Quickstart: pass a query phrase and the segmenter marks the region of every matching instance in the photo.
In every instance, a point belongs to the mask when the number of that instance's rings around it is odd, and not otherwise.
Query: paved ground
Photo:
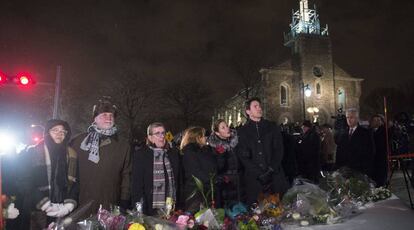
[[[390,185],[390,190],[398,197],[402,200],[409,206],[410,206],[410,202],[407,190],[406,185],[402,171],[398,170],[400,171],[396,171],[392,177]],[[412,184],[408,181],[408,185],[412,200],[414,203],[414,189]],[[411,171],[408,172],[411,173]]]

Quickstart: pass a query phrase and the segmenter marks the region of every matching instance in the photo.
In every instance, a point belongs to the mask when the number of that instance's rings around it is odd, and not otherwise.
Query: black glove
[[[266,172],[258,176],[257,180],[259,181],[262,186],[266,186],[270,185],[272,181],[272,177],[274,170],[270,167],[269,167]]]

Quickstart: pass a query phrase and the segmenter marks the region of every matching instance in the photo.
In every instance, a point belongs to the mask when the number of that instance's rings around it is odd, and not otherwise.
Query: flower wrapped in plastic
[[[107,210],[100,207],[98,211],[97,217],[100,224],[104,229],[109,230],[121,230],[125,227],[124,226],[126,220],[126,216],[120,215],[119,208],[116,207],[110,212]]]
[[[316,185],[301,179],[296,179],[292,188],[287,191],[283,198],[282,202],[285,207],[286,213],[286,217],[289,223],[298,223],[304,226],[311,224],[329,224],[337,222],[337,215],[335,211],[330,206],[328,202],[328,194],[323,190]]]

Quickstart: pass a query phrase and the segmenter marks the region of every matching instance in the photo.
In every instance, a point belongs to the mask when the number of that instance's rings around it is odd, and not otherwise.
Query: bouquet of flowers
[[[310,224],[329,224],[337,222],[337,215],[335,211],[330,206],[328,202],[328,194],[323,190],[316,185],[301,179],[296,179],[294,185],[291,189],[290,188],[284,196],[282,202],[284,205],[286,210],[285,217],[288,223],[298,223],[303,226],[306,226]]]

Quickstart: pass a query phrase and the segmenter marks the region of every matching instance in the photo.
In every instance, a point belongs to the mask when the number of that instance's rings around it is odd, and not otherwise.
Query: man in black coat
[[[299,174],[303,177],[308,179],[318,184],[321,167],[320,169],[320,149],[321,141],[319,136],[315,129],[314,130],[312,123],[308,120],[304,120],[302,127],[303,133],[301,137],[298,142],[299,153],[297,157]]]
[[[141,148],[133,155],[132,178],[131,194],[133,205],[137,202],[143,202],[143,213],[147,215],[157,215],[158,211],[167,207],[166,199],[169,197],[176,202],[179,197],[179,192],[178,188],[179,180],[179,155],[177,150],[169,147],[169,145],[165,139],[165,129],[163,124],[158,122],[150,124],[147,130],[147,145]]]
[[[239,143],[237,152],[244,170],[242,177],[243,182],[245,186],[246,198],[246,203],[251,204],[257,201],[258,195],[262,192],[279,193],[283,193],[289,188],[281,163],[283,156],[283,141],[280,129],[276,123],[263,119],[260,99],[256,98],[252,98],[246,102],[246,113],[249,118],[246,124],[239,129]]]
[[[336,168],[339,168],[345,166],[358,171],[369,176],[371,178],[373,178],[374,162],[375,153],[374,148],[372,135],[370,131],[360,126],[359,125],[359,112],[355,109],[347,109],[346,115],[348,127],[347,131],[340,135],[336,137],[337,148],[336,163]]]
[[[377,186],[384,186],[386,182],[387,178],[387,151],[386,136],[386,132],[383,120],[380,115],[375,115],[371,117],[370,124],[370,128],[372,132],[375,146],[374,170],[374,176],[373,178]]]

